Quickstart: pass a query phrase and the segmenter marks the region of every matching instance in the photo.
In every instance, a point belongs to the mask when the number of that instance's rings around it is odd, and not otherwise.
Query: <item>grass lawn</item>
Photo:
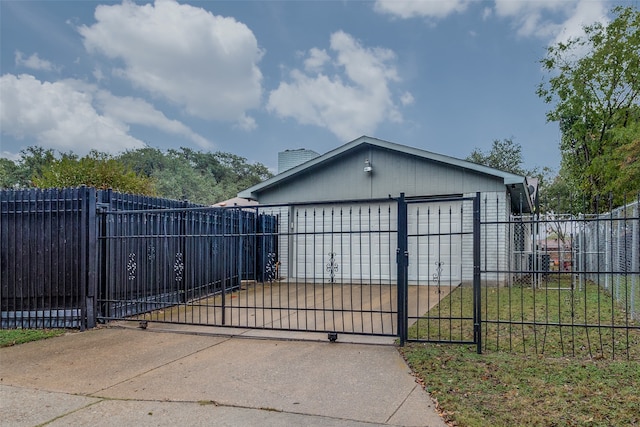
[[[7,347],[32,341],[35,341],[62,335],[66,332],[64,329],[49,329],[45,330],[29,329],[16,329],[4,330],[0,330],[0,347]]]
[[[426,385],[426,389],[436,399],[445,419],[458,426],[640,426],[640,362],[603,359],[553,358],[540,355],[529,355],[500,352],[478,355],[473,346],[422,344],[414,343],[403,347],[401,351],[418,378]]]
[[[572,288],[568,280],[554,282],[536,289],[523,286],[501,287],[487,287],[482,289],[481,302],[483,351],[503,351],[563,357],[630,359],[640,360],[640,324],[632,319],[629,313],[604,290],[592,282],[578,288]],[[409,339],[450,340],[473,341],[473,293],[471,287],[461,285],[409,329]],[[450,321],[451,317],[465,317],[469,318],[461,321]]]
[[[609,296],[595,285],[589,284],[581,289],[559,290],[548,287],[536,289],[521,287],[482,289],[482,317],[491,321],[482,325],[484,345],[482,355],[475,354],[476,346],[448,344],[411,343],[400,350],[418,377],[437,401],[444,416],[452,425],[467,426],[640,426],[640,329]],[[410,329],[409,338],[426,338],[433,334],[469,339],[473,329],[463,322],[447,322],[441,319],[451,313],[465,313],[473,295],[470,288],[459,287]],[[632,327],[613,331],[608,325]]]

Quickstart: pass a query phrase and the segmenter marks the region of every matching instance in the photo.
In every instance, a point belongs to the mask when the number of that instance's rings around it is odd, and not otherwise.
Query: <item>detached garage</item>
[[[525,177],[504,172],[458,159],[370,137],[363,136],[338,148],[290,169],[239,193],[239,197],[257,201],[265,212],[277,215],[279,219],[277,256],[280,276],[299,281],[346,283],[390,283],[396,276],[397,220],[397,199],[403,192],[408,204],[409,281],[415,284],[438,285],[444,281],[450,284],[472,280],[471,252],[472,198],[479,192],[484,201],[481,216],[506,219],[513,213],[532,213],[531,189]],[[483,262],[506,267],[509,230],[497,225],[485,225],[482,232],[492,234],[492,246],[484,249]],[[505,244],[495,245],[496,237]]]

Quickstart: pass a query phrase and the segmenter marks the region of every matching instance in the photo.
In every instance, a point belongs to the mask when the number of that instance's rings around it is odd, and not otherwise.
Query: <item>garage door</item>
[[[464,271],[462,261],[464,252],[472,250],[471,240],[469,235],[469,244],[465,245],[464,233],[465,228],[472,229],[472,210],[468,210],[466,218],[463,202],[458,200],[434,201],[424,201],[409,201],[407,206],[409,263],[409,281],[421,284],[432,284],[458,282],[462,280]]]
[[[374,281],[388,281],[396,276],[395,255],[397,244],[395,229],[396,225],[397,210],[394,202],[382,202],[384,203],[315,205],[296,207],[294,224],[295,228],[293,243],[293,273],[297,279],[321,280],[327,282],[355,283]]]
[[[293,278],[341,283],[391,282],[396,280],[397,208],[395,201],[378,203],[315,205],[295,207],[294,233],[291,257]],[[411,201],[408,206],[409,279],[412,284],[437,284],[443,282],[459,282],[466,273],[461,261],[465,251],[471,251],[471,244],[466,246],[461,231],[471,226],[471,212],[465,212],[461,200],[444,201]],[[469,226],[464,225],[468,215]]]

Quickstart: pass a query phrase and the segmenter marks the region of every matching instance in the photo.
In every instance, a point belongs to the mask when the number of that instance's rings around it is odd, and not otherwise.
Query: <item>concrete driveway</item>
[[[386,425],[409,426],[445,426],[428,394],[417,384],[394,346],[368,343],[329,343],[326,338],[308,341],[268,338],[242,338],[242,330],[235,330],[236,337],[211,335],[215,328],[172,325],[170,333],[162,324],[150,324],[147,330],[123,327],[105,327],[83,332],[73,332],[57,338],[0,349],[0,426],[64,425],[121,426],[133,425],[164,426],[184,425],[221,426],[255,425],[266,426],[357,426]]]
[[[218,295],[193,301],[135,317],[142,320],[210,325],[274,329],[349,332],[365,334],[397,335],[397,287],[392,284],[344,284],[275,282],[262,284],[250,282],[244,283],[241,289],[223,296]],[[408,286],[408,314],[412,319],[424,314],[457,287],[458,283],[447,286]]]

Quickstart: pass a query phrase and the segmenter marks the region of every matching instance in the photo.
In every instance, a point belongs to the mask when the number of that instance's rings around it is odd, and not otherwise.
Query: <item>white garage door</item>
[[[386,202],[378,204],[318,205],[296,207],[294,222],[295,228],[293,243],[293,272],[296,278],[351,283],[388,280],[396,275],[395,254],[397,243],[395,230],[397,213],[395,204]]]
[[[408,238],[409,260],[409,281],[424,284],[436,284],[446,282],[459,282],[463,275],[462,259],[463,251],[463,230],[472,226],[471,222],[466,228],[463,222],[465,218],[462,201],[455,201],[419,202],[408,204]]]
[[[397,234],[397,206],[394,201],[370,204],[296,206],[293,221],[294,227],[290,260],[292,264],[290,274],[297,279],[318,280],[324,282],[351,283],[384,283],[395,282],[397,273],[396,262]],[[411,283],[428,284],[458,281],[464,276],[464,269],[461,264],[462,255],[467,249],[460,232],[466,227],[463,223],[468,214],[462,212],[462,201],[409,203],[408,209],[409,279]]]

